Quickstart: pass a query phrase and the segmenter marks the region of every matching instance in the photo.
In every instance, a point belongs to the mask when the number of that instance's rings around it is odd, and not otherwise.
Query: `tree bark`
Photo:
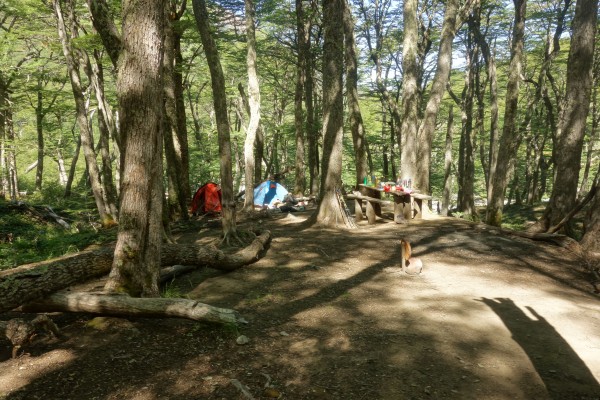
[[[306,23],[306,16],[304,11],[303,0],[295,0],[296,22],[296,32],[298,52],[297,55],[296,80],[294,103],[294,118],[296,143],[295,174],[294,194],[301,196],[304,192],[306,186],[305,171],[306,166],[305,159],[305,142],[306,134],[304,113],[303,106],[303,98],[307,72],[306,66],[309,38],[307,34]]]
[[[112,162],[110,151],[110,139],[114,140],[113,152],[116,153],[117,166],[116,171],[119,175],[120,161],[120,151],[116,124],[112,115],[112,110],[106,98],[104,80],[104,72],[101,60],[101,56],[97,50],[94,51],[92,60],[86,56],[87,62],[87,74],[93,86],[99,110],[97,116],[100,135],[98,142],[98,149],[102,159],[101,179],[102,191],[106,208],[116,221],[118,218],[118,190],[114,182]]]
[[[402,119],[401,132],[402,136],[401,161],[401,179],[411,179],[413,183],[417,173],[417,151],[418,107],[418,89],[417,82],[418,70],[417,55],[418,51],[417,0],[405,0],[403,7],[404,27],[403,54],[402,64],[403,70],[402,97]],[[428,189],[419,187],[418,189],[426,190]]]
[[[102,42],[107,51],[112,63],[115,68],[117,67],[119,57],[121,52],[122,46],[120,34],[111,16],[109,8],[106,0],[86,0],[91,14],[91,18],[94,28],[98,32]]]
[[[123,48],[119,58],[117,86],[124,157],[120,207],[119,228],[112,269],[105,287],[108,292],[124,292],[133,296],[158,297],[158,275],[162,241],[163,175],[162,161],[163,121],[163,88],[162,65],[163,58],[165,10],[163,2],[156,0],[128,0],[123,3]]]
[[[74,284],[105,275],[111,270],[115,248],[110,247],[93,250],[85,251],[51,260],[32,264],[24,265],[8,270],[0,271],[0,313],[5,312],[24,304],[41,299],[57,291],[68,287]],[[268,230],[261,234],[247,247],[234,254],[226,254],[216,248],[196,245],[163,244],[159,265],[164,266],[169,266],[177,264],[186,265],[194,265],[198,268],[203,267],[208,267],[224,271],[231,271],[259,260],[272,236]]]
[[[170,9],[172,5],[167,1],[165,16],[165,37],[163,61],[164,107],[164,145],[166,164],[166,170],[168,178],[168,195],[166,207],[169,215],[164,218],[188,220],[188,201],[189,191],[185,187],[188,181],[184,179],[184,168],[181,155],[180,139],[183,135],[179,132],[180,128],[176,95],[177,91],[175,77],[175,30],[171,15],[178,15]]]
[[[583,249],[591,260],[594,260],[596,264],[600,263],[600,195],[596,193],[586,214],[584,222],[584,234],[580,243]],[[590,193],[595,189],[597,191],[599,183],[597,175],[594,185]]]
[[[256,52],[255,19],[255,6],[253,0],[245,0],[246,26],[247,62],[248,84],[248,102],[250,114],[244,146],[245,178],[245,196],[244,211],[252,211],[254,208],[254,200],[253,189],[255,185],[254,177],[255,169],[255,154],[254,149],[261,116],[260,111],[260,92],[256,64],[257,59]]]
[[[232,156],[230,134],[230,128],[227,109],[227,102],[224,76],[217,47],[211,32],[208,13],[205,0],[193,0],[193,7],[196,23],[206,55],[211,77],[214,107],[217,123],[220,163],[220,173],[222,196],[222,224],[224,240],[228,242],[230,237],[237,237],[235,199],[233,193]]]
[[[451,104],[449,109],[447,127],[446,131],[444,177],[443,198],[442,200],[441,215],[447,216],[450,208],[450,203],[452,188],[452,177],[451,173],[452,163],[452,144],[453,122],[453,106]]]
[[[518,109],[519,91],[523,61],[523,53],[525,29],[526,0],[513,0],[515,7],[515,15],[512,38],[511,57],[507,87],[506,104],[502,134],[499,144],[499,150],[496,165],[492,167],[494,173],[489,176],[490,181],[486,214],[486,223],[495,226],[500,226],[502,222],[502,212],[504,204],[505,192],[508,183],[511,161],[515,158],[518,146],[518,130],[516,125]]]
[[[348,105],[349,123],[352,134],[352,138],[354,147],[356,178],[356,186],[363,182],[363,179],[368,176],[367,155],[367,139],[360,107],[358,91],[358,63],[356,51],[356,43],[354,29],[354,22],[348,0],[346,0],[344,15],[345,53],[346,69],[346,93]]]
[[[235,310],[216,307],[193,300],[177,298],[135,298],[124,295],[105,295],[89,293],[71,293],[57,292],[37,302],[25,304],[20,311],[37,313],[44,312],[78,312],[105,315],[138,317],[142,318],[157,317],[185,318],[198,321],[226,324],[239,324],[248,322]]]
[[[425,114],[417,135],[418,141],[418,155],[419,165],[414,176],[415,186],[419,188],[426,193],[430,193],[430,182],[431,156],[432,146],[436,123],[442,99],[446,89],[446,85],[449,80],[452,62],[452,46],[457,28],[460,22],[457,18],[459,4],[458,0],[447,0],[438,53],[437,66],[430,93],[429,99],[426,106]]]
[[[81,80],[78,62],[73,51],[71,40],[68,33],[64,18],[64,14],[59,0],[54,0],[53,5],[58,24],[58,31],[71,83],[75,104],[77,124],[80,131],[82,146],[88,170],[93,195],[100,218],[103,223],[114,220],[104,202],[104,198],[100,181],[100,172],[96,160],[96,155],[93,146],[93,137],[88,124],[87,113]],[[73,13],[69,11],[70,17]]]
[[[338,226],[351,227],[344,216],[345,211],[341,206],[338,192],[341,187],[342,156],[343,116],[343,75],[339,72],[343,70],[344,49],[344,35],[342,22],[344,10],[344,0],[325,0],[323,3],[324,47],[323,72],[323,130],[324,134],[321,187],[320,194],[321,201],[315,214],[317,225],[334,227]]]
[[[577,0],[573,23],[573,33],[568,60],[565,104],[560,115],[558,127],[556,149],[554,156],[556,163],[554,184],[548,205],[541,219],[531,230],[544,231],[562,219],[573,207],[576,201],[583,145],[586,127],[586,121],[590,106],[591,91],[593,78],[592,74],[594,53],[594,47],[597,24],[598,1],[594,0]],[[573,233],[571,227],[567,224],[564,229],[567,234]]]

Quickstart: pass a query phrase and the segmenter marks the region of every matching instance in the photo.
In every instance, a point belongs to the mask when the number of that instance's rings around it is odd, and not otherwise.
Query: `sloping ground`
[[[30,354],[11,361],[8,343],[0,341],[0,399],[249,399],[230,382],[234,379],[242,383],[254,398],[320,399],[600,399],[600,304],[576,259],[564,250],[549,244],[495,234],[477,225],[458,220],[437,218],[401,225],[385,222],[351,231],[296,229],[307,213],[293,215],[279,215],[260,224],[273,230],[274,239],[266,257],[251,266],[225,275],[208,269],[180,279],[169,288],[213,305],[237,309],[251,322],[245,327],[213,327],[182,320],[93,320],[88,316],[54,316],[67,337],[61,340],[43,339],[28,349]],[[424,273],[412,277],[399,270],[399,238],[407,238],[413,245],[413,253],[424,261]],[[250,338],[246,345],[235,344],[239,334]],[[181,236],[182,241],[198,240],[197,234]]]

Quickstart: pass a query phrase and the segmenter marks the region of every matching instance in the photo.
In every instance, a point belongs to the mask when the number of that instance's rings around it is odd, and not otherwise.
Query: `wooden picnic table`
[[[423,200],[428,200],[433,197],[421,194],[413,191],[395,190],[395,186],[387,192],[381,188],[360,184],[359,187],[360,196],[353,195],[348,197],[355,199],[355,215],[357,220],[362,219],[362,201],[366,201],[366,215],[369,224],[373,224],[377,216],[382,217],[381,209],[381,205],[393,203],[382,199],[382,193],[391,195],[393,199],[394,211],[394,221],[398,222],[402,220],[418,219],[422,218]]]

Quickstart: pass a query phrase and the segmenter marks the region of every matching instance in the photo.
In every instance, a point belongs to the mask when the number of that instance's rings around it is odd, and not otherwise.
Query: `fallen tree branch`
[[[166,317],[177,318],[184,318],[199,321],[223,324],[233,324],[248,323],[236,310],[216,307],[193,300],[177,298],[136,298],[125,295],[113,295],[86,293],[78,293],[58,292],[39,301],[29,303],[21,307],[22,312],[53,312],[57,311],[70,312],[79,312],[104,315],[141,317],[143,318],[154,317],[162,318]]]
[[[86,251],[43,262],[25,265],[10,270],[0,271],[0,312],[8,311],[21,305],[41,299],[69,286],[108,274],[111,270],[114,251],[114,246],[99,249]],[[271,237],[270,231],[266,231],[261,234],[247,247],[234,254],[226,254],[214,247],[193,245],[163,244],[161,251],[161,266],[169,266],[178,264],[212,268],[225,271],[231,271],[252,263],[261,258]]]

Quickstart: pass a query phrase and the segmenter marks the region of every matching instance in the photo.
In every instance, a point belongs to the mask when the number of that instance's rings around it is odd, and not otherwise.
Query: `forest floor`
[[[600,301],[576,257],[563,248],[506,234],[464,220],[431,216],[402,226],[385,219],[353,230],[299,229],[310,212],[290,214],[277,214],[262,220],[240,221],[240,229],[260,228],[272,231],[273,239],[265,256],[256,263],[227,274],[206,268],[174,280],[165,290],[165,295],[189,297],[216,306],[236,309],[250,322],[243,326],[213,326],[181,319],[144,319],[100,318],[89,315],[51,314],[65,336],[59,339],[41,337],[15,359],[10,359],[10,342],[0,338],[0,400],[66,399],[272,399],[600,399]],[[193,229],[176,231],[178,242],[215,243],[221,230],[217,223],[194,222]],[[414,254],[424,262],[422,274],[410,276],[400,269],[399,238],[410,240]],[[236,343],[242,334],[250,340],[245,344]]]

